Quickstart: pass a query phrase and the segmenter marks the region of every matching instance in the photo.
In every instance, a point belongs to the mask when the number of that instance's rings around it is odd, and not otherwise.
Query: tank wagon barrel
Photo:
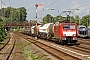
[[[55,24],[51,23],[48,23],[44,25],[40,27],[39,26],[39,31],[40,37],[46,39],[50,39],[53,35],[53,25]]]

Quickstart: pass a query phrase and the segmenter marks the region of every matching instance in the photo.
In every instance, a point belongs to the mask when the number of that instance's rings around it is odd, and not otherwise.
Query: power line
[[[55,1],[48,6],[51,6],[59,0],[57,0]]]
[[[84,5],[76,8],[81,8],[86,6],[89,5],[90,5],[90,4],[86,4]]]
[[[47,7],[49,7],[56,3],[58,0],[56,0]],[[39,12],[40,14],[43,10]]]
[[[9,0],[10,8],[11,6],[11,1]]]
[[[6,6],[6,5],[2,0],[3,5]]]

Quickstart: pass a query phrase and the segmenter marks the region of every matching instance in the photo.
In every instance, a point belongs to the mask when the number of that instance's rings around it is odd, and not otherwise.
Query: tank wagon
[[[88,32],[88,28],[87,30],[86,26],[81,25],[79,26],[78,27],[78,37],[84,37],[82,38],[89,37]]]
[[[31,29],[31,35],[34,36],[35,36],[35,26],[32,26]]]
[[[39,27],[39,37],[45,39],[50,39],[53,35],[53,25],[55,24],[51,23],[47,23],[47,24],[42,25],[44,26]]]
[[[30,32],[30,28],[26,28],[22,30],[22,33],[27,35],[32,34]]]

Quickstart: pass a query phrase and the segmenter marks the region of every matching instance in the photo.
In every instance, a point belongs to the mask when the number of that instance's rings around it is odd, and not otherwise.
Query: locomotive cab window
[[[79,27],[82,28],[86,28],[84,27]]]
[[[75,29],[75,25],[70,25],[70,29]]]
[[[63,25],[63,29],[69,29],[69,25]]]
[[[78,29],[85,30],[86,27],[81,27]]]
[[[75,29],[75,25],[63,25],[63,29]]]

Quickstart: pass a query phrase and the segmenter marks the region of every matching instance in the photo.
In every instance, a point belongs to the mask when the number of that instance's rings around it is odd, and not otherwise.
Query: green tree
[[[89,26],[88,21],[89,15],[85,15],[87,16],[83,16],[81,22],[80,20],[81,24],[82,25],[87,26],[87,23]]]
[[[2,19],[0,17],[0,42],[4,40],[6,37],[6,33],[4,29],[4,23]]]
[[[7,18],[6,22],[10,23],[11,22],[22,22],[26,21],[26,19],[27,15],[26,17],[27,13],[25,7],[16,8],[8,7],[6,8],[4,8],[0,9],[0,16]]]
[[[46,19],[47,23],[50,23],[51,21],[51,15],[49,14],[48,13]]]
[[[25,7],[21,7],[20,9],[19,7],[20,13],[20,22],[21,22],[25,21],[27,16],[25,15],[27,15]]]
[[[46,15],[43,19],[43,24],[46,24],[47,23],[46,19],[47,21]]]
[[[50,14],[46,14],[48,15],[43,18],[43,23],[45,24],[46,23],[50,23],[54,21],[53,15],[52,17]]]

